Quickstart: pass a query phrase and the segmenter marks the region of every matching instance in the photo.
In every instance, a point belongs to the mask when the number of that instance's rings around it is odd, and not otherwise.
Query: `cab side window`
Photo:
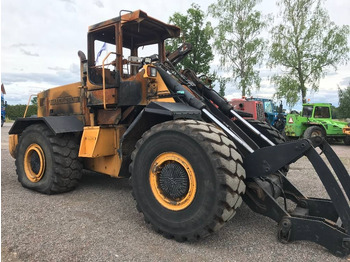
[[[328,107],[315,107],[314,116],[316,118],[330,118],[330,112]]]

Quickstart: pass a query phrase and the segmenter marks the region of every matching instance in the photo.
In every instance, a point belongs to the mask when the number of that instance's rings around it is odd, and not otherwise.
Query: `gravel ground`
[[[17,180],[14,160],[8,153],[8,131],[11,124],[5,123],[1,131],[1,261],[350,261],[350,257],[341,259],[334,256],[321,246],[311,243],[302,241],[285,244],[276,241],[277,224],[272,220],[254,213],[244,203],[235,216],[221,231],[202,240],[192,243],[181,243],[166,239],[156,233],[143,221],[143,217],[137,212],[128,181],[115,179],[106,176],[93,174],[84,174],[81,183],[77,189],[69,193],[47,196],[23,188]],[[326,197],[325,191],[308,161],[304,158],[292,165],[288,176],[307,196]],[[350,171],[350,147],[339,145],[332,146],[346,166]]]

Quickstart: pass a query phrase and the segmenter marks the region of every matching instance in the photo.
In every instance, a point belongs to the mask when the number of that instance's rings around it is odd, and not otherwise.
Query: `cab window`
[[[316,118],[330,118],[330,112],[328,107],[323,107],[317,106],[315,107],[314,116]]]

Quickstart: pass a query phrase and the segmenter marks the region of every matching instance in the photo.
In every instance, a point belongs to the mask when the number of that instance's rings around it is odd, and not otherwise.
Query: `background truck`
[[[332,119],[332,113],[331,104],[325,103],[314,103],[312,104],[303,104],[303,106],[301,114],[288,114],[286,118],[287,122],[285,128],[285,135],[290,139],[303,137],[304,138],[310,138],[315,136],[319,136],[324,138],[331,139],[343,140],[345,144],[350,145],[350,137],[347,133],[350,125],[350,123],[339,121]]]
[[[278,235],[280,241],[309,240],[324,246],[339,257],[350,254],[350,207],[346,197],[350,197],[350,177],[344,166],[326,141],[319,137],[286,143],[276,129],[258,121],[247,121],[222,97],[199,79],[193,71],[186,69],[181,72],[177,71],[175,66],[183,54],[182,47],[166,57],[164,41],[168,38],[180,36],[180,28],[158,21],[140,10],[134,12],[128,12],[115,18],[90,26],[87,37],[87,57],[79,50],[81,78],[79,82],[50,89],[37,94],[38,107],[37,116],[17,119],[9,131],[10,154],[15,158],[18,180],[25,187],[46,194],[66,192],[76,187],[84,169],[115,177],[130,177],[137,208],[156,231],[168,238],[173,238],[178,241],[196,240],[217,231],[235,215],[243,200],[256,212],[271,218],[279,224]],[[286,177],[286,166],[306,155],[316,168],[331,199],[315,199],[304,196]],[[335,167],[334,175],[314,148],[322,147],[324,153]],[[111,51],[97,64],[96,55],[105,43]],[[287,198],[294,203],[294,208],[287,203]]]
[[[282,101],[278,107],[272,99],[262,98],[256,98],[250,97],[252,98],[247,98],[248,101],[261,101],[263,104],[263,106],[265,114],[265,121],[275,128],[281,132],[283,131],[285,125],[286,119],[285,117],[286,115],[283,111]]]
[[[6,108],[7,102],[5,100],[4,96],[6,93],[5,89],[3,84],[1,84],[1,127],[3,126],[6,120]]]
[[[246,117],[246,119],[253,119],[261,121],[265,121],[265,117],[263,103],[260,101],[248,101],[247,99],[243,98],[233,98],[235,99],[231,99],[229,103],[232,105],[235,110],[243,111],[244,112],[249,113],[253,116]]]

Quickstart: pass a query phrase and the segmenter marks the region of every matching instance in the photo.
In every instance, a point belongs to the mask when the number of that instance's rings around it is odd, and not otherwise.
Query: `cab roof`
[[[121,23],[122,30],[123,36],[123,46],[129,48],[137,47],[145,45],[154,44],[164,40],[168,38],[178,37],[180,34],[180,28],[176,26],[167,24],[160,21],[147,15],[147,13],[141,10],[137,10],[103,22],[93,25],[89,27],[89,33],[93,33],[96,34],[95,39],[107,42],[112,42],[112,37],[107,37],[115,34],[111,26],[116,24]]]

